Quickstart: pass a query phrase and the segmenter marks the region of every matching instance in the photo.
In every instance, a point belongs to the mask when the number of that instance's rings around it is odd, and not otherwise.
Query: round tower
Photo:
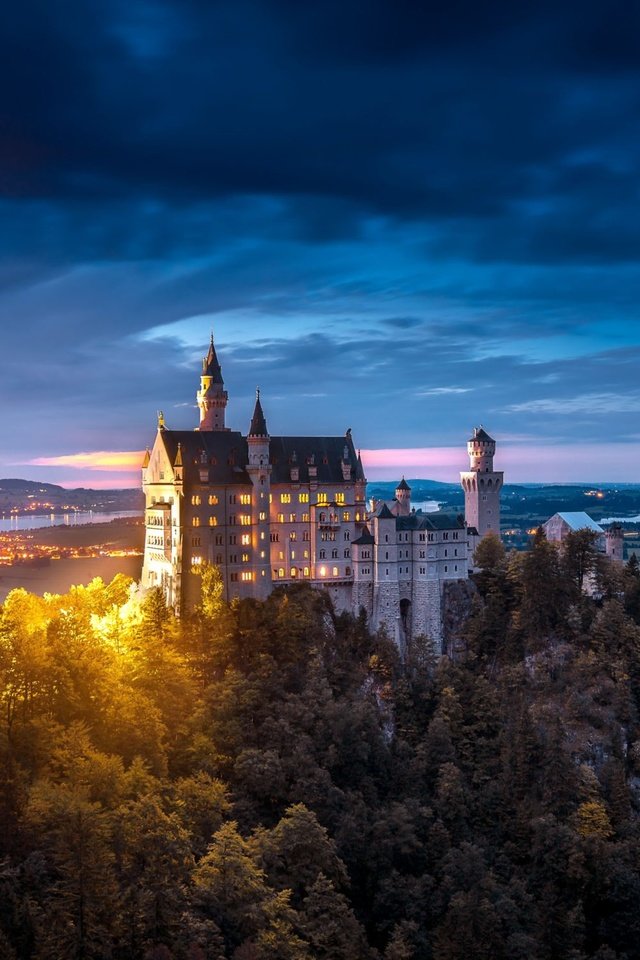
[[[400,516],[408,516],[411,511],[411,489],[403,476],[395,491],[395,497],[398,504],[397,515]]]
[[[486,432],[482,427],[476,427],[473,432],[473,436],[468,440],[467,447],[470,460],[470,470],[478,472],[488,473],[493,471],[493,459],[495,455],[496,445],[495,441]]]
[[[500,535],[500,494],[503,484],[503,472],[493,470],[493,463],[496,447],[496,443],[482,427],[476,427],[467,444],[470,463],[469,470],[461,473],[461,482],[465,495],[465,519],[467,526],[478,532],[478,536],[482,537],[489,533]]]
[[[614,562],[622,563],[624,558],[624,531],[622,525],[618,523],[612,523],[605,532],[605,541],[606,555]]]
[[[207,356],[203,358],[202,365],[201,384],[197,394],[197,401],[200,412],[200,419],[199,430],[216,431],[223,431],[228,429],[225,425],[225,417],[228,395],[225,390],[220,365],[217,358],[212,333]]]

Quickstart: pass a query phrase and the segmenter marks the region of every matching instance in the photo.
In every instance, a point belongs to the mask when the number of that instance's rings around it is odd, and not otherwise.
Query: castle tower
[[[251,543],[253,559],[252,570],[254,581],[253,595],[262,600],[268,596],[272,588],[270,553],[270,537],[269,514],[271,468],[269,450],[270,439],[265,418],[260,399],[260,391],[256,389],[256,398],[253,415],[247,437],[248,455],[248,464],[246,469],[253,485],[251,501],[252,508]]]
[[[228,429],[225,425],[225,413],[228,400],[228,395],[225,390],[220,365],[216,355],[212,333],[208,353],[202,362],[201,386],[197,393],[197,401],[200,412],[200,419],[199,430],[216,431],[223,431]]]
[[[467,446],[470,462],[469,471],[461,472],[461,484],[465,493],[465,519],[468,527],[475,528],[481,538],[490,532],[500,536],[500,492],[503,485],[503,472],[494,471],[493,466],[496,444],[483,428],[474,428],[473,436],[469,440]]]
[[[622,525],[618,523],[614,523],[605,531],[605,542],[606,554],[611,560],[619,563],[623,563],[624,553],[624,533]]]
[[[408,516],[411,511],[411,489],[403,476],[395,491],[395,497],[398,504],[397,513],[398,516]]]

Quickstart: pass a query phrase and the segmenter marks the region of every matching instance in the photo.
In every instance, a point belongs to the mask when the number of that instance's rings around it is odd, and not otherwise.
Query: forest
[[[225,603],[218,569],[202,568],[202,604],[194,616],[177,620],[154,590],[144,595],[125,577],[74,588],[63,597],[12,591],[0,611],[0,957],[4,960],[579,960],[632,960],[640,955],[640,572],[636,560],[616,568],[598,555],[590,534],[572,534],[562,552],[538,533],[527,552],[507,553],[495,537],[483,540],[466,609],[449,631],[446,655],[436,656],[427,637],[417,638],[401,653],[383,633],[371,634],[365,618],[336,614],[327,595],[302,585],[276,591],[264,602]]]

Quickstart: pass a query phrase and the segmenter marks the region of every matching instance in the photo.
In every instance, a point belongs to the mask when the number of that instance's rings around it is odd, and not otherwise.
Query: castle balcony
[[[324,529],[335,530],[339,529],[341,524],[339,516],[336,514],[319,513],[317,522],[320,529]]]

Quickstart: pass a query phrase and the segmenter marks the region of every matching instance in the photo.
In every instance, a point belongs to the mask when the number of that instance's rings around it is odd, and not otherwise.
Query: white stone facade
[[[142,482],[146,500],[146,539],[142,580],[145,587],[161,586],[169,603],[180,613],[194,609],[200,598],[199,568],[207,561],[222,571],[226,597],[266,597],[276,585],[303,581],[328,590],[337,610],[365,611],[374,630],[383,626],[402,650],[411,637],[426,634],[440,651],[443,637],[442,599],[444,583],[469,578],[469,533],[464,518],[412,511],[410,488],[403,478],[390,504],[379,503],[367,511],[365,474],[349,430],[341,437],[270,437],[258,395],[250,429],[246,436],[225,427],[227,395],[212,341],[204,362],[199,393],[200,425],[196,431],[169,431],[161,417],[153,447],[144,458]],[[491,516],[499,531],[499,485],[503,476],[488,469],[483,475],[492,479]],[[475,526],[482,521],[481,501],[470,494],[466,500]]]

